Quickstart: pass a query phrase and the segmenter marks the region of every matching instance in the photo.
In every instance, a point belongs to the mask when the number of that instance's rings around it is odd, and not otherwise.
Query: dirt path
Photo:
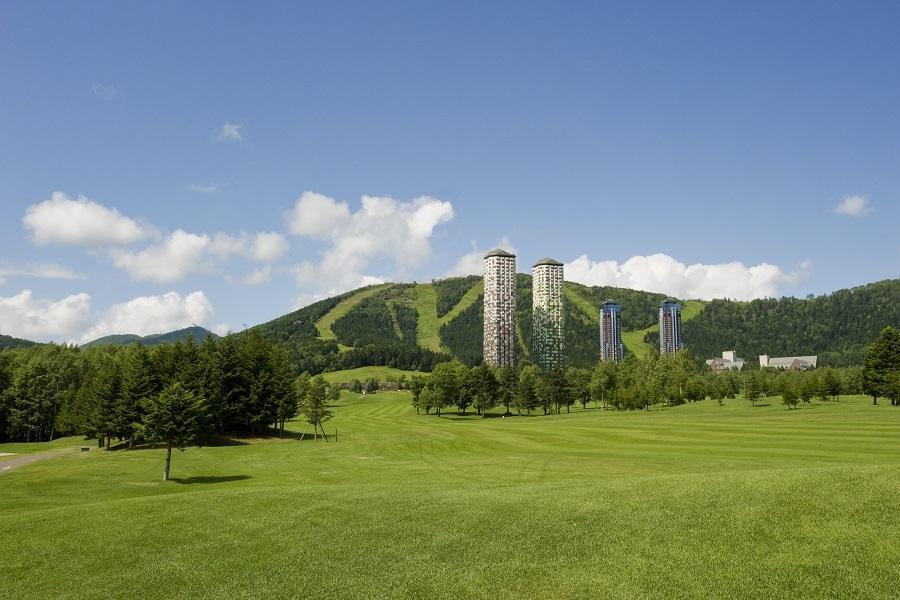
[[[73,451],[73,449],[58,449],[49,451],[26,454],[20,456],[16,456],[12,458],[6,457],[0,457],[0,475],[10,472],[20,467],[56,456],[63,453]]]

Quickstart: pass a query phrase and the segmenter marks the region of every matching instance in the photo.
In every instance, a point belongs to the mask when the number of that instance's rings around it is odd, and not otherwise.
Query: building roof
[[[612,305],[613,306],[619,306],[617,302],[611,299],[608,299],[602,303],[601,306],[608,306]]]
[[[805,368],[810,367],[815,368],[817,365],[817,356],[799,356],[795,357],[769,357],[768,362],[768,366],[772,368]]]
[[[662,306],[668,304],[677,304],[681,303],[676,299],[671,297],[664,299],[660,304],[660,306]]]
[[[555,266],[563,266],[563,263],[560,262],[548,257],[545,257],[536,262],[534,266],[548,265]]]
[[[502,249],[498,248],[487,253],[484,257],[486,259],[490,257],[505,257],[514,258],[517,256]]]

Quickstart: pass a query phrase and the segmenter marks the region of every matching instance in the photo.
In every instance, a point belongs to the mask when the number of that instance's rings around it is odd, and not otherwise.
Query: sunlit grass
[[[458,417],[451,409],[441,418],[415,415],[406,392],[360,396],[345,393],[326,428],[339,430],[339,442],[276,440],[190,450],[174,455],[171,482],[161,482],[163,450],[68,453],[0,476],[0,526],[5,548],[0,598],[290,598],[890,598],[896,594],[900,540],[900,410],[858,396],[788,411],[773,397],[755,407],[740,399],[640,412],[584,410],[548,417]]]

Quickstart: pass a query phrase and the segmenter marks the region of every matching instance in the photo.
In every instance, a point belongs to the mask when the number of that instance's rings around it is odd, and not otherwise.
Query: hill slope
[[[452,356],[472,365],[480,362],[482,353],[483,285],[480,277],[460,277],[419,284],[385,284],[363,288],[307,306],[250,330],[287,345],[298,367],[311,372],[376,365],[429,371],[429,365]],[[886,325],[900,326],[900,280],[889,280],[810,299],[782,298],[747,302],[686,300],[683,316],[686,346],[698,361],[732,348],[750,360],[762,352],[773,355],[820,354],[822,364],[842,365],[860,363],[865,346]],[[622,288],[585,286],[567,281],[565,287],[565,352],[568,365],[591,366],[599,359],[599,305],[610,297],[622,305],[623,339],[628,352],[641,356],[652,350],[657,340],[658,304],[666,295]],[[517,326],[520,358],[527,358],[531,329],[531,276],[519,273]]]
[[[7,349],[23,348],[40,345],[36,342],[17,338],[0,334],[0,350]]]
[[[104,345],[123,346],[138,343],[144,346],[153,346],[165,343],[172,343],[185,340],[192,338],[197,342],[201,341],[208,335],[217,336],[203,327],[196,326],[170,332],[143,336],[131,334],[121,334],[102,337],[82,345],[82,347],[88,347]]]

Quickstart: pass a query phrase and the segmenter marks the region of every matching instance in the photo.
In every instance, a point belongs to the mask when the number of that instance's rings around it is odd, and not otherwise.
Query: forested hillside
[[[194,326],[172,332],[143,336],[124,334],[106,336],[92,341],[82,345],[82,347],[89,347],[101,345],[124,346],[136,343],[143,346],[153,346],[166,343],[174,343],[178,341],[185,341],[189,338],[193,338],[196,342],[200,342],[210,335],[215,338],[219,337],[202,327]]]
[[[721,350],[736,349],[740,355],[752,360],[762,353],[774,356],[819,354],[821,365],[844,366],[862,364],[866,345],[886,326],[900,327],[900,280],[887,280],[855,288],[842,290],[831,294],[807,299],[786,298],[738,302],[719,300],[709,302],[699,316],[683,325],[686,343],[695,356],[705,357],[718,355]]]
[[[36,345],[38,343],[5,335],[0,335],[0,350],[7,349],[24,348]]]

